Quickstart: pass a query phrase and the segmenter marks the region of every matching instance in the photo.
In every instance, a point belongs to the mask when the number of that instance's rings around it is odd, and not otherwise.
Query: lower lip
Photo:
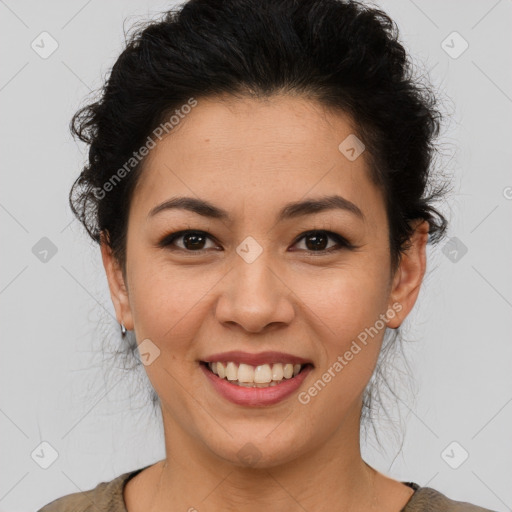
[[[286,398],[299,388],[304,380],[312,369],[312,365],[307,365],[301,372],[291,379],[286,379],[274,386],[264,388],[254,387],[247,387],[236,385],[225,379],[219,377],[207,368],[205,364],[200,364],[201,369],[217,391],[228,400],[238,405],[253,406],[265,406],[275,404]]]

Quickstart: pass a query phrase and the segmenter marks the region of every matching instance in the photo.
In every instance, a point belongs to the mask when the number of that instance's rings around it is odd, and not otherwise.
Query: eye
[[[303,240],[306,246],[305,250],[310,253],[321,253],[319,255],[339,250],[343,248],[353,248],[353,246],[342,236],[332,232],[323,230],[314,230],[303,234],[298,238],[294,245]],[[333,246],[327,247],[329,238],[337,243]]]
[[[213,240],[205,231],[199,231],[185,230],[169,234],[161,240],[158,245],[160,247],[168,247],[174,245],[177,240],[182,240],[182,246],[177,246],[177,249],[183,250],[189,252],[202,252],[207,249],[204,242],[208,239]]]

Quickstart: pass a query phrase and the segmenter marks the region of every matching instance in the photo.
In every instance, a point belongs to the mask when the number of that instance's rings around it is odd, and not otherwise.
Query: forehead
[[[338,144],[355,130],[347,114],[327,110],[318,103],[298,97],[282,95],[264,99],[235,99],[227,97],[200,99],[197,104],[178,124],[159,146],[158,150],[150,154],[150,160],[158,155],[166,148],[174,152],[176,158],[185,158],[189,163],[213,156],[225,159],[237,156],[250,156],[264,165],[266,157],[270,159],[278,155],[290,158],[308,155],[308,162],[317,159],[320,163],[327,157],[338,152]]]
[[[211,98],[198,100],[197,104],[149,153],[132,201],[132,209],[147,214],[156,204],[176,195],[196,196],[215,202],[232,203],[235,209],[237,200],[243,200],[245,209],[257,204],[269,206],[273,202],[282,203],[313,195],[340,193],[353,202],[375,201],[380,194],[370,179],[364,151],[356,160],[349,160],[340,149],[341,144],[356,133],[349,116],[339,111],[328,110],[316,102],[294,96],[277,96],[266,99]]]

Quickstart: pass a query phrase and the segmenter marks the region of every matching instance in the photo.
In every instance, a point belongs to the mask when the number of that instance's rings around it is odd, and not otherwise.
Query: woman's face
[[[349,117],[328,111],[304,99],[276,95],[270,101],[202,99],[171,133],[151,150],[133,197],[129,214],[125,289],[108,249],[101,247],[118,318],[129,329],[134,329],[151,382],[161,401],[165,429],[179,446],[191,446],[213,460],[223,459],[234,464],[270,466],[285,462],[328,443],[346,442],[348,437],[358,434],[362,393],[373,372],[386,326],[397,327],[413,305],[422,275],[422,246],[407,268],[392,274],[384,196],[371,180],[364,151],[358,158]],[[201,362],[232,361],[256,363],[238,370],[251,381],[251,370],[267,381],[269,370],[276,381],[281,371],[277,362],[298,364],[299,359],[310,363],[298,376],[264,388],[239,386],[212,374]],[[212,205],[198,208],[157,208],[164,203],[182,197]],[[169,235],[185,229],[203,233],[186,234],[171,241]],[[322,207],[307,206],[307,202],[334,199]],[[278,351],[255,360],[249,356]],[[224,356],[218,354],[232,351],[246,353]]]

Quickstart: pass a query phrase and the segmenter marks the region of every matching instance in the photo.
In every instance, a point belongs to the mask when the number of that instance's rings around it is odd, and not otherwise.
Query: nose
[[[295,312],[293,301],[293,292],[287,284],[283,271],[279,269],[279,265],[274,263],[264,250],[261,255],[254,261],[248,262],[238,255],[234,255],[233,267],[223,280],[219,289],[220,293],[216,305],[215,315],[218,321],[227,326],[233,327],[237,326],[247,332],[257,333],[283,327],[290,324],[294,318]]]

